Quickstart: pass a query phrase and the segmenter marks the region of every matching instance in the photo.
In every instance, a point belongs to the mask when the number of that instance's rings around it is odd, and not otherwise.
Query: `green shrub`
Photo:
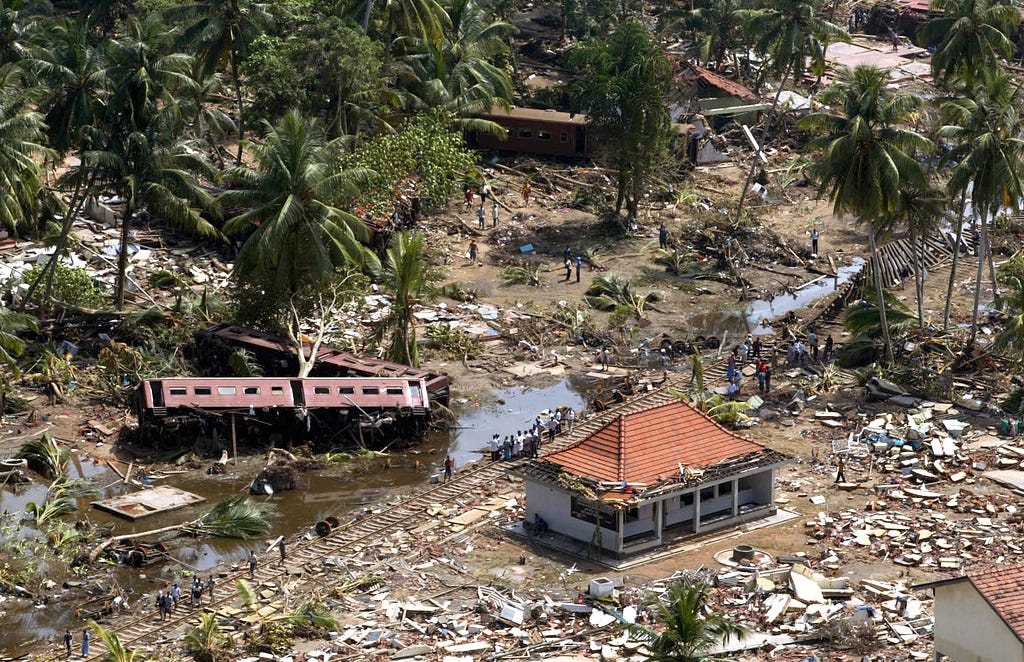
[[[70,305],[88,308],[99,308],[103,306],[106,297],[103,292],[84,269],[58,264],[54,273],[53,280],[52,299]],[[43,265],[35,265],[24,275],[24,281],[30,285],[34,284],[43,274]],[[39,304],[42,300],[45,284],[45,280],[35,291],[32,298],[32,303]]]

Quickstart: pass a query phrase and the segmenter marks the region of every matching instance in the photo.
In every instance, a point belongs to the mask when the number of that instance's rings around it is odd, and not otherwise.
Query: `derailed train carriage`
[[[288,443],[308,442],[327,447],[352,444],[369,445],[375,437],[415,438],[425,433],[430,419],[430,399],[425,378],[402,377],[312,378],[257,377],[147,379],[137,386],[138,427],[143,438],[158,445],[171,440],[177,445],[192,438],[206,437],[217,443],[236,434],[239,441],[251,442],[263,440]]]

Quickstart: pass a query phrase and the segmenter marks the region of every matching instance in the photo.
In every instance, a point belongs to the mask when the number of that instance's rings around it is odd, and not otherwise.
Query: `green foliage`
[[[844,315],[843,325],[852,335],[881,340],[883,336],[880,319],[874,292],[865,292],[864,299],[848,307]],[[890,334],[897,337],[914,328],[916,317],[911,310],[889,291],[885,291],[886,308]]]
[[[42,168],[37,157],[49,157],[54,154],[45,145],[43,115],[28,107],[28,96],[19,93],[20,71],[14,64],[0,65],[0,226],[15,230],[27,226],[31,228],[36,225],[40,198],[46,192]]]
[[[245,496],[235,496],[220,501],[203,516],[186,526],[185,530],[195,535],[248,539],[261,537],[269,530],[269,518],[274,511],[271,505],[254,501]]]
[[[918,40],[925,46],[937,46],[930,63],[935,80],[946,82],[961,76],[969,85],[981,73],[995,68],[999,59],[1010,59],[1016,49],[1012,40],[1016,35],[1021,18],[1016,5],[999,0],[937,0],[932,6],[932,10],[942,12],[923,26],[918,33]]]
[[[669,86],[672,80],[672,66],[656,39],[651,35],[643,22],[637,19],[627,19],[620,23],[608,38],[595,38],[573,49],[569,55],[569,62],[578,79],[571,86],[574,109],[587,113],[589,125],[594,128],[601,158],[616,174],[617,183],[616,214],[625,206],[628,218],[637,218],[639,203],[650,180],[665,162],[672,133],[670,119],[666,104]]]
[[[67,496],[50,496],[40,504],[33,502],[29,502],[26,506],[26,511],[33,514],[35,518],[35,523],[40,526],[48,524],[53,520],[58,520],[63,517],[76,511],[77,507],[75,500]]]
[[[81,268],[71,267],[58,263],[54,272],[52,296],[55,300],[69,305],[95,309],[103,306],[106,298],[102,290],[91,278],[86,270]],[[35,265],[24,274],[24,281],[31,286],[42,276],[43,265]],[[32,302],[38,305],[42,302],[43,288],[37,288],[32,298]]]
[[[369,183],[358,201],[364,211],[374,218],[390,217],[398,196],[414,183],[418,193],[422,211],[428,212],[446,205],[462,181],[476,166],[478,157],[476,153],[466,148],[461,134],[451,128],[454,117],[446,111],[434,110],[409,120],[395,134],[380,134],[365,143],[354,152],[343,157],[342,164],[347,168],[373,169]]]
[[[93,621],[89,621],[89,625],[94,631],[99,638],[107,652],[102,662],[135,662],[144,658],[144,654],[137,649],[130,649],[124,646],[119,637],[114,631],[106,629]]]
[[[434,349],[438,351],[443,357],[460,359],[479,355],[483,348],[482,343],[477,338],[461,328],[450,326],[444,323],[436,323],[427,328],[427,337],[431,342]]]
[[[623,321],[629,317],[634,317],[638,320],[643,319],[646,308],[651,304],[660,300],[662,296],[657,292],[640,293],[634,290],[632,282],[628,279],[622,277],[615,273],[611,273],[606,276],[600,276],[594,279],[585,294],[585,299],[590,306],[598,310],[613,312],[617,320]]]
[[[263,373],[262,367],[255,359],[252,353],[243,348],[237,348],[229,355],[227,363],[233,374],[238,377],[260,377]]]
[[[69,457],[68,450],[59,446],[53,437],[45,433],[43,435],[23,443],[17,452],[16,457],[27,461],[30,467],[44,477],[54,479],[64,474]]]
[[[0,303],[0,364],[12,369],[16,377],[18,373],[15,358],[23,353],[25,349],[25,343],[18,335],[25,332],[35,332],[37,328],[34,318],[26,315],[9,310]]]
[[[253,101],[249,109],[254,116],[264,120],[275,121],[290,109],[297,108],[305,115],[325,117],[327,134],[334,136],[358,133],[360,129],[375,126],[385,97],[381,72],[382,46],[341,19],[331,16],[319,16],[312,19],[299,22],[281,36],[264,35],[255,40],[244,64]]]
[[[540,286],[540,273],[549,269],[545,263],[538,262],[536,263],[525,263],[517,265],[510,265],[502,269],[498,275],[501,282],[506,286],[527,284],[533,286]]]
[[[217,620],[218,616],[214,613],[201,613],[199,624],[185,635],[184,642],[187,650],[197,662],[219,662],[230,659],[229,649],[233,646],[230,636],[220,632]]]
[[[695,261],[693,256],[690,252],[676,248],[670,250],[658,249],[654,262],[665,266],[669,272],[675,275],[682,275],[686,268]]]
[[[701,662],[716,646],[723,645],[732,637],[743,637],[747,629],[712,608],[708,587],[676,584],[668,591],[667,600],[656,598],[654,602],[655,621],[660,625],[661,631],[645,626],[628,626],[631,632],[644,640],[651,653],[648,659],[652,662]]]
[[[998,334],[995,341],[996,346],[1008,351],[1018,358],[1024,358],[1024,259],[1017,254],[999,268],[999,282],[1005,289],[993,301],[993,307],[1006,315],[1002,328]]]
[[[435,284],[441,276],[430,265],[427,258],[425,237],[417,232],[403,232],[393,236],[391,246],[388,250],[382,283],[387,291],[392,293],[394,300],[388,312],[377,324],[374,330],[374,342],[385,345],[387,357],[393,361],[419,367],[419,357],[413,315],[413,307],[436,296]]]

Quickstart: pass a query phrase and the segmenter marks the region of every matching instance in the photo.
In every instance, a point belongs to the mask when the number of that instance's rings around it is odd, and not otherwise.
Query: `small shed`
[[[1024,564],[969,573],[964,576],[917,585],[915,589],[932,589],[935,597],[934,618],[934,653],[936,662],[946,657],[953,662],[1004,662],[1024,660]]]
[[[585,543],[619,558],[661,545],[667,535],[684,538],[775,514],[774,483],[776,470],[791,458],[732,432],[681,399],[668,402],[620,415],[598,430],[569,447],[522,465],[516,472],[525,480],[527,522],[539,515],[552,531]]]
[[[744,85],[698,65],[688,62],[682,64],[680,72],[677,77],[677,88],[671,101],[670,108],[674,119],[679,121],[694,113],[699,113],[709,120],[713,128],[720,129],[733,121],[749,124],[756,124],[760,112],[767,110],[771,107],[771,103],[763,103],[755,93]]]

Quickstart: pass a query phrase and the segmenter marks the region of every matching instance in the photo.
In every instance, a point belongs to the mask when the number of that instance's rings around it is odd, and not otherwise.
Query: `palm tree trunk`
[[[129,196],[124,196],[126,201],[122,219],[122,223],[117,266],[118,270],[115,294],[115,306],[118,311],[123,310],[125,295],[125,285],[128,256],[128,247],[133,210],[128,202]]]
[[[947,289],[943,320],[943,330],[948,329],[949,325],[951,309],[951,304],[961,246],[966,198],[966,191],[961,194],[960,206],[957,229],[955,234],[954,249]]]
[[[763,150],[763,146],[777,109],[781,93],[788,79],[792,69],[792,62],[787,68],[781,81],[777,89],[772,106],[766,119],[756,150],[738,205],[736,215],[736,224],[741,220],[745,199],[750,190],[757,167]]]
[[[924,328],[923,306],[924,290],[924,271],[923,258],[925,247],[924,236],[922,232],[921,236],[916,238],[914,256],[915,279],[917,303],[919,328]]]
[[[372,0],[366,0],[366,5],[362,19],[361,23],[364,33],[368,33],[368,27],[372,9]]]
[[[230,61],[231,65],[231,74],[235,92],[236,109],[238,114],[237,123],[237,135],[238,143],[236,157],[235,161],[237,166],[242,163],[244,128],[244,103],[242,89],[238,67],[238,56],[237,51],[232,50]]]
[[[999,295],[999,290],[996,270],[994,263],[994,251],[992,250],[990,233],[986,233],[986,255],[993,295],[994,297]]]
[[[869,242],[872,265],[872,278],[875,284],[878,310],[882,333],[885,360],[889,364],[894,363],[891,338],[886,315],[884,295],[884,289],[876,244],[874,228],[869,228]]]
[[[984,214],[982,214],[979,221],[981,225],[977,250],[977,258],[978,262],[973,302],[971,330],[967,346],[968,349],[972,348],[976,340],[980,307],[980,298],[983,280],[984,280],[985,256],[987,233],[987,223]]]

